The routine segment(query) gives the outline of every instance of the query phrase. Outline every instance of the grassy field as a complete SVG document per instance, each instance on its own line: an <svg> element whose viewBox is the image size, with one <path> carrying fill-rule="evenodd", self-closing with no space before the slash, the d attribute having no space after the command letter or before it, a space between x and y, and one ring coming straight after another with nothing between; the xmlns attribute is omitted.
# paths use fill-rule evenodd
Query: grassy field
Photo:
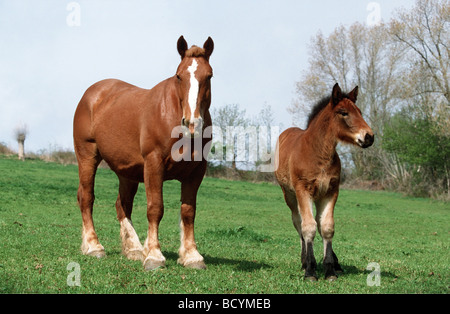
<svg viewBox="0 0 450 314"><path fill-rule="evenodd" d="M316 236L315 249L320 279L315 283L305 282L300 268L300 241L291 221L290 212L284 202L280 188L271 184L260 184L205 178L199 192L196 225L196 238L200 253L204 256L208 267L205 271L185 269L176 263L179 244L179 183L175 181L166 182L164 187L165 215L161 223L160 240L167 267L153 272L145 272L140 262L127 260L121 253L119 230L114 204L117 196L118 182L115 174L108 170L99 169L96 182L96 198L94 210L94 219L99 238L106 250L107 258L99 259L80 255L81 216L76 201L76 192L78 184L77 167L30 160L23 162L0 155L0 293L246 293L449 293L450 280L449 261L449 222L450 204L427 199L406 198L396 193L342 190L335 210L336 228L334 247L345 272L336 282L325 282L322 266L323 247L320 235ZM142 184L134 202L133 222L140 238L144 241L147 228L145 195ZM367 266L371 262L378 263L380 272L379 285L368 285L367 280L375 278ZM66 281L74 276L70 265L79 265L79 286L69 286Z"/></svg>

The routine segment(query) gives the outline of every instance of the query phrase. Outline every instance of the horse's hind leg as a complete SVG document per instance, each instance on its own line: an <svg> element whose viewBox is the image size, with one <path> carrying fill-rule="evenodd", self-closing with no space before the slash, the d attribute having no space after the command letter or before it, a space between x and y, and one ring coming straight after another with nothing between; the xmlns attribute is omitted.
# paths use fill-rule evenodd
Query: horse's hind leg
<svg viewBox="0 0 450 314"><path fill-rule="evenodd" d="M131 181L119 176L119 194L116 203L117 217L120 223L120 234L122 241L122 252L128 259L144 261L143 248L136 232L132 224L131 217L134 197L137 191L138 186L138 182Z"/></svg>
<svg viewBox="0 0 450 314"><path fill-rule="evenodd" d="M75 144L75 150L78 162L79 170L79 185L77 197L82 216L82 241L81 250L83 254L93 256L100 258L105 256L104 248L100 243L94 228L93 218L92 217L94 198L94 184L96 171L99 164L102 159L97 150L95 143L85 142L80 145Z"/></svg>

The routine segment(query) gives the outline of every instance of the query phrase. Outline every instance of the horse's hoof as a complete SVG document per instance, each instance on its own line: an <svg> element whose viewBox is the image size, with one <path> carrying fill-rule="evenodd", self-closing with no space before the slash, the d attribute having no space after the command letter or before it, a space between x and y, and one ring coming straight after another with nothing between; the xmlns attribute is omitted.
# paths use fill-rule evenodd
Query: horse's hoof
<svg viewBox="0 0 450 314"><path fill-rule="evenodd" d="M148 259L144 261L144 270L147 271L155 270L163 268L165 268L165 262L152 259Z"/></svg>
<svg viewBox="0 0 450 314"><path fill-rule="evenodd" d="M329 276L326 278L325 279L330 282L336 281L338 278L337 276L336 276L333 275Z"/></svg>
<svg viewBox="0 0 450 314"><path fill-rule="evenodd" d="M316 282L318 280L317 277L313 276L305 276L304 279L306 281L312 282Z"/></svg>
<svg viewBox="0 0 450 314"><path fill-rule="evenodd" d="M187 264L184 265L185 268L196 269L206 269L206 266L204 262L202 261L196 261L198 262L194 262Z"/></svg>
<svg viewBox="0 0 450 314"><path fill-rule="evenodd" d="M127 259L131 260L140 261L144 261L145 259L145 257L141 250L132 250L134 251L130 251L125 254L127 258Z"/></svg>
<svg viewBox="0 0 450 314"><path fill-rule="evenodd" d="M105 250L97 250L90 252L86 254L86 255L98 258L99 259L106 257L106 255L104 251Z"/></svg>

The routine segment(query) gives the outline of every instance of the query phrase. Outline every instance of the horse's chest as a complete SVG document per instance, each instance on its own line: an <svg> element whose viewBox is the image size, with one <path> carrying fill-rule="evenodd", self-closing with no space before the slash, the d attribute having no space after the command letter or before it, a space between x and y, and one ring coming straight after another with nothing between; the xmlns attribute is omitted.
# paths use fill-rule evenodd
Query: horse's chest
<svg viewBox="0 0 450 314"><path fill-rule="evenodd" d="M333 177L330 176L330 175L323 172L314 180L312 188L313 188L312 195L315 197L319 197L326 194L329 190L334 188L334 182Z"/></svg>
<svg viewBox="0 0 450 314"><path fill-rule="evenodd" d="M318 199L338 189L339 183L339 176L332 173L328 173L324 171L320 171L322 172L317 173L302 180L304 187L309 193L313 199Z"/></svg>

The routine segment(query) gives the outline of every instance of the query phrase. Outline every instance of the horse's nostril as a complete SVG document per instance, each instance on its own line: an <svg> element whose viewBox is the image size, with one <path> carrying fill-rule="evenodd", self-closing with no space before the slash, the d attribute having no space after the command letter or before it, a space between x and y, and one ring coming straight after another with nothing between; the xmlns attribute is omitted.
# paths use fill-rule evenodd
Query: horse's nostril
<svg viewBox="0 0 450 314"><path fill-rule="evenodd" d="M372 145L374 141L374 135L372 134L367 133L365 136L363 146L364 148L368 147Z"/></svg>

